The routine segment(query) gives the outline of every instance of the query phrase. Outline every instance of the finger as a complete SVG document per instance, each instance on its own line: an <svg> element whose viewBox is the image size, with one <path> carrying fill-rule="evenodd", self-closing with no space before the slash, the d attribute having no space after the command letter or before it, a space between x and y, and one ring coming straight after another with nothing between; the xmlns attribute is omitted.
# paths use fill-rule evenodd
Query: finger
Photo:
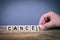
<svg viewBox="0 0 60 40"><path fill-rule="evenodd" d="M48 19L47 19L49 16L50 15L47 14L43 15L40 19L39 24L45 24Z"/></svg>
<svg viewBox="0 0 60 40"><path fill-rule="evenodd" d="M44 17L43 15L40 19L39 24L42 25L45 23Z"/></svg>

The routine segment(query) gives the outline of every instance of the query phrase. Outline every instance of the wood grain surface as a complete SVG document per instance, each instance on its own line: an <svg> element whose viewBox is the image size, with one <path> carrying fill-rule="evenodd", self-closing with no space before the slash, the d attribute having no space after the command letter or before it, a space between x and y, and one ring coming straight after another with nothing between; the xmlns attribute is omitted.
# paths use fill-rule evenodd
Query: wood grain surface
<svg viewBox="0 0 60 40"><path fill-rule="evenodd" d="M28 32L16 33L0 33L0 40L60 40L60 30L49 30L51 31L47 31L35 32Z"/></svg>

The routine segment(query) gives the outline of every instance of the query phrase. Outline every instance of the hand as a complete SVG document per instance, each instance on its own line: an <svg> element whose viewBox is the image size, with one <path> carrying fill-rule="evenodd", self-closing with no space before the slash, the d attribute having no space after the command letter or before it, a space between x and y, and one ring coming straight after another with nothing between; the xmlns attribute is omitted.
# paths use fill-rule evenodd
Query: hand
<svg viewBox="0 0 60 40"><path fill-rule="evenodd" d="M54 12L51 11L47 13L43 15L42 15L41 19L40 17L39 25L42 25L41 29L42 28L41 30L44 30L53 26L60 26L60 15L59 15Z"/></svg>

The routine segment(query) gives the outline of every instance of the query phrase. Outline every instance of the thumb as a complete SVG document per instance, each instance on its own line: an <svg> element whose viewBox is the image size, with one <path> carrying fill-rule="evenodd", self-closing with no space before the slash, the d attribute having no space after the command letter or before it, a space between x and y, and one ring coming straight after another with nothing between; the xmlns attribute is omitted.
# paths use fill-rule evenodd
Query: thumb
<svg viewBox="0 0 60 40"><path fill-rule="evenodd" d="M44 30L49 28L53 26L53 23L51 22L46 23L44 24L42 29Z"/></svg>

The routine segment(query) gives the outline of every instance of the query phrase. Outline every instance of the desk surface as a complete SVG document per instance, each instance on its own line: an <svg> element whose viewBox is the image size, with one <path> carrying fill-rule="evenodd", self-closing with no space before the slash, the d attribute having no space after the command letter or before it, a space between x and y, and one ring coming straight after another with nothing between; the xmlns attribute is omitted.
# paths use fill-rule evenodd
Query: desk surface
<svg viewBox="0 0 60 40"><path fill-rule="evenodd" d="M27 33L0 33L0 40L60 40L60 30L51 30L49 31L42 31L38 33L36 32L37 33L32 32L34 33L30 32L32 33L25 32Z"/></svg>

